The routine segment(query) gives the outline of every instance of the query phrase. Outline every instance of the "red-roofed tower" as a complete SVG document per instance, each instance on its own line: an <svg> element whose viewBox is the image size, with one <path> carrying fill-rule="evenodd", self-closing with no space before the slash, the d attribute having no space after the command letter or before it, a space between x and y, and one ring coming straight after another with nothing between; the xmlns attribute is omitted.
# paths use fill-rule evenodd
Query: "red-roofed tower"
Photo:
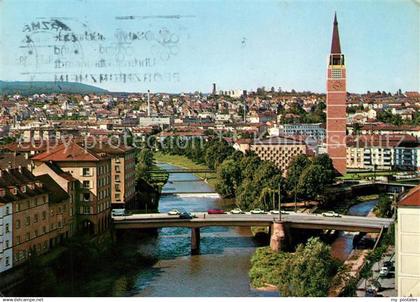
<svg viewBox="0 0 420 302"><path fill-rule="evenodd" d="M339 173L344 174L346 173L346 70L344 62L344 56L341 52L337 18L335 14L334 20L331 50L328 66L327 77L327 120L326 124L327 134L327 151L333 162L335 168Z"/></svg>

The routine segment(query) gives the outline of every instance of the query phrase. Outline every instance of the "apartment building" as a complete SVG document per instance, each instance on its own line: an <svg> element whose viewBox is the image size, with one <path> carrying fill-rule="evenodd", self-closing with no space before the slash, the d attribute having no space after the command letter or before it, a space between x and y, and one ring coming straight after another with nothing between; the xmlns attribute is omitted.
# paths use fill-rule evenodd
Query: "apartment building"
<svg viewBox="0 0 420 302"><path fill-rule="evenodd" d="M250 146L250 151L254 152L263 160L268 160L272 162L286 175L287 169L291 163L294 158L300 154L308 154L308 149L306 145L303 141L293 139L293 138L282 137L278 136L280 137L275 137L264 140L258 141L253 142Z"/></svg>
<svg viewBox="0 0 420 302"><path fill-rule="evenodd" d="M58 216L54 208L68 209L68 194L63 190L53 181L46 176L42 178L36 177L26 168L15 168L13 169L1 170L0 183L0 202L6 206L6 216L10 215L6 220L4 228L6 236L4 247L9 247L13 250L8 252L11 262L13 259L13 266L18 265L26 261L32 253L42 254L69 236L68 227L69 220L63 210ZM66 217L63 221L63 216Z"/></svg>
<svg viewBox="0 0 420 302"><path fill-rule="evenodd" d="M13 214L12 207L11 203L7 203L7 200L3 197L5 197L5 188L0 188L0 273L10 269L13 267Z"/></svg>
<svg viewBox="0 0 420 302"><path fill-rule="evenodd" d="M284 124L280 129L280 134L289 136L293 136L298 135L310 137L319 141L323 141L324 140L326 136L326 132L325 127L323 127L321 123L314 123L310 124Z"/></svg>
<svg viewBox="0 0 420 302"><path fill-rule="evenodd" d="M357 169L386 170L398 169L403 170L418 170L420 166L419 156L420 152L418 138L408 135L361 135L359 136L347 136L347 156L346 160L347 168Z"/></svg>
<svg viewBox="0 0 420 302"><path fill-rule="evenodd" d="M91 150L98 153L106 153L111 159L111 203L113 208L129 208L133 205L135 196L135 161L136 153L134 148L126 146L119 146L108 143L98 143Z"/></svg>
<svg viewBox="0 0 420 302"><path fill-rule="evenodd" d="M69 196L68 207L68 223L69 225L68 230L70 235L73 235L77 230L77 217L79 206L80 182L69 173L62 170L59 166L52 162L45 162L33 168L32 173L36 176L42 176L47 175L53 179Z"/></svg>
<svg viewBox="0 0 420 302"><path fill-rule="evenodd" d="M401 297L416 297L420 296L420 186L416 186L399 200L397 212L397 221L395 233L396 237L395 243L396 247L396 279L398 296Z"/></svg>
<svg viewBox="0 0 420 302"><path fill-rule="evenodd" d="M58 166L61 170L68 173L80 182L81 186L79 192L79 203L78 207L79 221L78 227L91 234L97 234L102 232L107 229L110 225L111 191L111 157L105 153L97 153L87 148L82 147L79 143L73 141L66 145L63 144L53 149L37 155L32 158L35 166L35 170L44 163L51 162Z"/></svg>

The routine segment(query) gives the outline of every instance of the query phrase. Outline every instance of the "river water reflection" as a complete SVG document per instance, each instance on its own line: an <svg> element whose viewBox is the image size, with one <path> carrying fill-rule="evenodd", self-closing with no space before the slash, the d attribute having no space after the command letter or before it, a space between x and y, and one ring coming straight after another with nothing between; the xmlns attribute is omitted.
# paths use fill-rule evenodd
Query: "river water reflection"
<svg viewBox="0 0 420 302"><path fill-rule="evenodd" d="M201 236L200 255L190 256L190 230L186 228L162 228L157 237L147 237L137 244L137 249L141 254L159 259L156 264L138 272L134 288L127 294L133 296L256 296L278 296L278 292L260 292L250 287L248 273L250 266L250 259L257 247L263 244L254 238L249 228L229 227L209 227L201 229ZM210 208L232 208L231 203L218 199L217 194L204 194L162 195L159 206L160 212L166 212L173 208L184 209L188 211L205 211ZM211 188L192 174L172 174L162 192L212 192ZM351 251L353 234L342 234L335 240L333 248L341 258ZM355 214L363 214L368 206L363 206L355 209ZM163 168L172 169L177 168L167 164L161 164Z"/></svg>
<svg viewBox="0 0 420 302"><path fill-rule="evenodd" d="M136 296L278 296L277 292L261 292L250 288L248 273L250 266L250 259L256 248L261 245L252 235L249 228L210 227L201 229L200 255L190 256L190 230L186 228L165 228L161 229L158 236L145 239L138 245L138 249L143 255L154 256L159 260L156 264L139 272L134 289L129 294ZM229 203L218 199L217 194L204 194L162 195L159 206L160 212L166 212L173 208L184 209L188 211L205 211L210 208L229 208ZM211 188L192 174L171 174L168 182L162 192L212 192ZM163 168L173 169L177 167L165 164L161 164Z"/></svg>

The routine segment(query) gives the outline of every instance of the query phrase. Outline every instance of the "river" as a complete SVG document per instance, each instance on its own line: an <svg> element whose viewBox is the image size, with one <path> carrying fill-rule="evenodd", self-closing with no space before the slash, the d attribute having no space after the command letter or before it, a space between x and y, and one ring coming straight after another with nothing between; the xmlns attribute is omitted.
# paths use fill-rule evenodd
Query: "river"
<svg viewBox="0 0 420 302"><path fill-rule="evenodd" d="M141 254L152 257L158 260L153 266L141 269L137 275L134 287L127 295L132 296L223 296L227 297L232 296L279 296L277 292L268 292L258 291L250 287L248 273L250 266L250 259L257 247L264 244L254 238L249 228L231 227L209 227L201 229L201 236L200 255L190 256L190 230L186 228L164 228L160 230L158 235L144 238L138 243L137 248ZM182 194L178 195L162 195L159 205L159 211L166 212L173 208L184 209L188 211L205 211L210 208L232 208L231 204L218 198L217 194ZM192 174L171 174L162 192L207 192L212 191L210 187ZM350 253L352 248L353 233L341 233L333 243L333 254L342 259ZM373 205L365 203L354 206L350 209L350 213L358 215L366 215ZM177 167L162 163L163 168L172 169Z"/></svg>

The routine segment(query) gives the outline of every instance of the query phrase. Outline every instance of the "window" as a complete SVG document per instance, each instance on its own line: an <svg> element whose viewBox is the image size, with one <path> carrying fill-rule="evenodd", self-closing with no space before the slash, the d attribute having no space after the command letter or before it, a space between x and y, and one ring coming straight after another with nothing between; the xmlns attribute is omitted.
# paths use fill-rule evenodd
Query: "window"
<svg viewBox="0 0 420 302"><path fill-rule="evenodd" d="M16 203L16 212L19 212L20 210L20 203Z"/></svg>
<svg viewBox="0 0 420 302"><path fill-rule="evenodd" d="M46 211L43 211L42 214L42 220L45 220L47 216Z"/></svg>
<svg viewBox="0 0 420 302"><path fill-rule="evenodd" d="M6 240L5 245L6 249L10 248L9 247L9 240Z"/></svg>
<svg viewBox="0 0 420 302"><path fill-rule="evenodd" d="M38 222L39 219L37 218L39 218L38 214L35 214L34 217L34 223Z"/></svg>
<svg viewBox="0 0 420 302"><path fill-rule="evenodd" d="M28 225L26 226L30 225L30 218L28 215L25 219L25 225Z"/></svg>
<svg viewBox="0 0 420 302"><path fill-rule="evenodd" d="M120 166L119 165L115 165L115 172L119 173L120 171Z"/></svg>
<svg viewBox="0 0 420 302"><path fill-rule="evenodd" d="M116 191L120 191L120 184L115 184L115 189Z"/></svg>
<svg viewBox="0 0 420 302"><path fill-rule="evenodd" d="M6 222L5 228L5 232L8 233L10 232L9 224L7 223Z"/></svg>
<svg viewBox="0 0 420 302"><path fill-rule="evenodd" d="M16 229L19 229L20 227L20 220L16 220Z"/></svg>
<svg viewBox="0 0 420 302"><path fill-rule="evenodd" d="M47 231L46 226L43 226L42 231L44 235Z"/></svg>
<svg viewBox="0 0 420 302"><path fill-rule="evenodd" d="M90 181L89 180L85 180L84 182L83 180L83 188L90 188Z"/></svg>
<svg viewBox="0 0 420 302"><path fill-rule="evenodd" d="M22 237L18 236L16 238L16 243L19 244L20 244L21 240L21 238Z"/></svg>
<svg viewBox="0 0 420 302"><path fill-rule="evenodd" d="M118 182L120 181L120 175L115 175L115 181Z"/></svg>
<svg viewBox="0 0 420 302"><path fill-rule="evenodd" d="M6 256L5 261L6 266L9 266L10 265L10 261L8 256L7 258Z"/></svg>
<svg viewBox="0 0 420 302"><path fill-rule="evenodd" d="M86 201L90 201L90 193L83 193L83 200Z"/></svg>
<svg viewBox="0 0 420 302"><path fill-rule="evenodd" d="M84 209L83 210L85 214L89 214L90 212L90 208L88 206L84 206Z"/></svg>
<svg viewBox="0 0 420 302"><path fill-rule="evenodd" d="M30 234L28 231L25 235L25 241L29 241L30 239Z"/></svg>
<svg viewBox="0 0 420 302"><path fill-rule="evenodd" d="M115 160L116 163L120 163L120 158L118 157L116 157Z"/></svg>
<svg viewBox="0 0 420 302"><path fill-rule="evenodd" d="M83 168L82 175L86 177L91 176L90 173L90 168Z"/></svg>

